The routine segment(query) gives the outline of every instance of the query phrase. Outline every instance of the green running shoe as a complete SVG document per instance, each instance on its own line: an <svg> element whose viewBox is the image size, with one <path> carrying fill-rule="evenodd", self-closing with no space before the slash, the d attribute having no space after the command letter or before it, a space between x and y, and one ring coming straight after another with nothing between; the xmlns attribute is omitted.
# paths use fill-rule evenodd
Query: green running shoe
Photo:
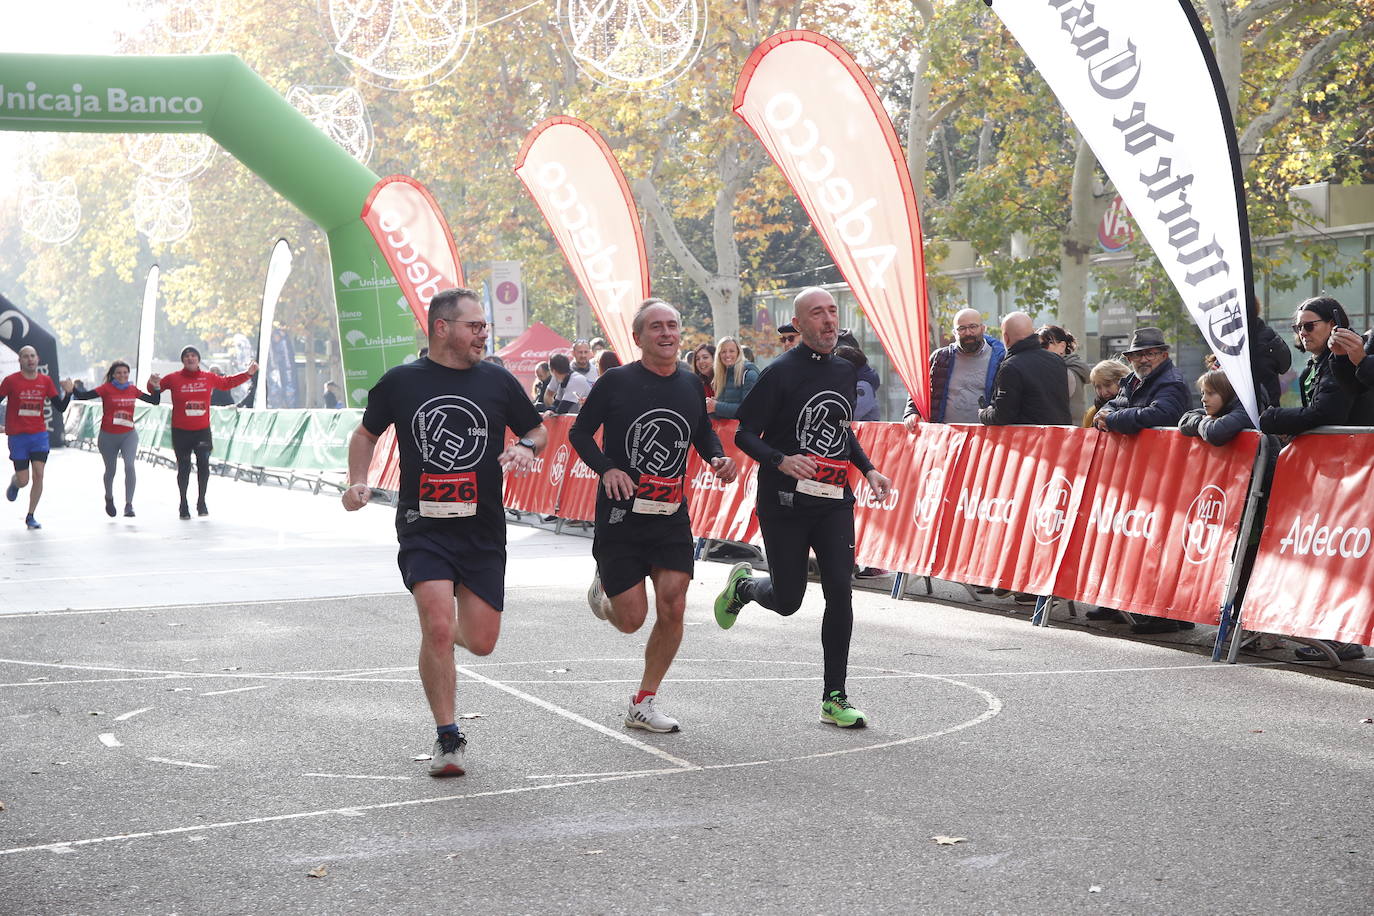
<svg viewBox="0 0 1374 916"><path fill-rule="evenodd" d="M752 566L746 562L741 562L734 565L728 574L726 586L717 597L714 604L714 613L716 621L722 629L730 629L737 620L737 615L746 602L740 599L738 592L739 584L746 579L751 578Z"/></svg>
<svg viewBox="0 0 1374 916"><path fill-rule="evenodd" d="M834 724L843 728L855 727L860 728L866 727L867 719L865 714L851 705L843 692L834 689L823 699L821 707L820 721Z"/></svg>

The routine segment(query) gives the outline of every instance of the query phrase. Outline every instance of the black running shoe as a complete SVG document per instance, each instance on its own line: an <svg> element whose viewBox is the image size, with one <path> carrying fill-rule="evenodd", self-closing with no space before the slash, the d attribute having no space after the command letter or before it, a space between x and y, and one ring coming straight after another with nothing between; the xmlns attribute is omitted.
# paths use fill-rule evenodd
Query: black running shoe
<svg viewBox="0 0 1374 916"><path fill-rule="evenodd" d="M112 497L107 497L105 500L105 511L108 517L116 517L116 508L115 503Z"/></svg>
<svg viewBox="0 0 1374 916"><path fill-rule="evenodd" d="M209 515L208 508L205 502L202 500L197 502L197 516L204 517Z"/></svg>
<svg viewBox="0 0 1374 916"><path fill-rule="evenodd" d="M191 518L189 507L186 502L181 502L179 508L179 517L183 520L187 520Z"/></svg>

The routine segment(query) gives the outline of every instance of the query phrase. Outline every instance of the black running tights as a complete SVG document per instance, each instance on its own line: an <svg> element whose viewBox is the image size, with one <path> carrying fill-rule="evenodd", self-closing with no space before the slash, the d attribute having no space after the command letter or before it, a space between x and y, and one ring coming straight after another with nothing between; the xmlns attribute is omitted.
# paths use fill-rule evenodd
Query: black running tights
<svg viewBox="0 0 1374 916"><path fill-rule="evenodd" d="M851 581L854 561L854 521L852 507L845 505L824 513L804 514L785 511L758 515L770 572L768 577L756 577L744 588L742 596L784 616L792 615L800 607L808 581L808 551L814 552L819 568L825 605L821 629L824 663L824 692L844 691L853 621Z"/></svg>
<svg viewBox="0 0 1374 916"><path fill-rule="evenodd" d="M210 475L210 460L213 444L210 430L182 430L173 428L172 433L173 444L177 465L177 481L182 504L187 503L187 492L191 468L191 456L195 454L198 489L198 501L204 503Z"/></svg>

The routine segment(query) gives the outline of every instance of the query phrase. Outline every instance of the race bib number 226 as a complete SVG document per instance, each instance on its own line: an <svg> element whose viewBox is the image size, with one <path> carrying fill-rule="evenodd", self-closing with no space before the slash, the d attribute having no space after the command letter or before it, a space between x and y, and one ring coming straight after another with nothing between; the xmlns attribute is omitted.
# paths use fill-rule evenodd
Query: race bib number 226
<svg viewBox="0 0 1374 916"><path fill-rule="evenodd" d="M472 471L454 474L434 474L422 473L419 491L419 508L421 516L429 518L447 518L470 517L476 514L478 501L476 473Z"/></svg>

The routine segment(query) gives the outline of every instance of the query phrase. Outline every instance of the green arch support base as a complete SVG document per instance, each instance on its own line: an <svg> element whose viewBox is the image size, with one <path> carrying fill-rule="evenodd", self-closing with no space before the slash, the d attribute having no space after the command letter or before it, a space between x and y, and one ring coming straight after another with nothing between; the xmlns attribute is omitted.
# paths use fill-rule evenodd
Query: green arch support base
<svg viewBox="0 0 1374 916"><path fill-rule="evenodd" d="M398 285L360 216L364 201L379 177L346 153L290 105L236 55L166 56L104 56L0 54L0 130L118 133L206 133L318 225L326 233L331 264L348 404L362 407L367 391L387 368L414 357L416 323Z"/></svg>

